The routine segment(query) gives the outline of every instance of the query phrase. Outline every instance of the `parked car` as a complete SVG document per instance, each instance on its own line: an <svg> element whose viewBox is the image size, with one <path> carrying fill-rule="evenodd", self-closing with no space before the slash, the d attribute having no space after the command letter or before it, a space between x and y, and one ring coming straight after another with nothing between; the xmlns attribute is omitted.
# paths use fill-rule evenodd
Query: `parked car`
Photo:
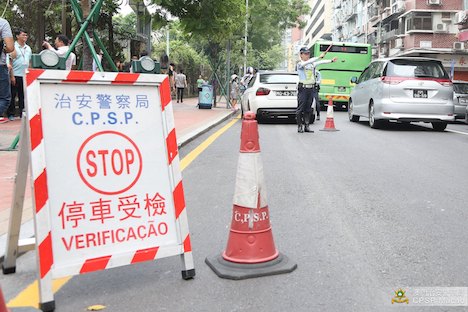
<svg viewBox="0 0 468 312"><path fill-rule="evenodd" d="M241 97L241 104L242 112L251 111L256 114L258 122L269 120L283 120L281 119L295 120L297 104L297 87L299 79L297 73L280 71L260 71L251 79L247 88ZM310 119L311 125L315 120L315 108Z"/></svg>
<svg viewBox="0 0 468 312"><path fill-rule="evenodd" d="M453 98L455 119L465 119L465 114L468 102L468 81L460 81L454 80L453 82L452 80L454 92Z"/></svg>
<svg viewBox="0 0 468 312"><path fill-rule="evenodd" d="M468 106L466 107L465 116L465 123L468 124Z"/></svg>
<svg viewBox="0 0 468 312"><path fill-rule="evenodd" d="M431 122L434 130L443 131L446 127L448 122L454 121L453 86L451 81L441 62L435 59L414 57L392 57L372 61L359 77L353 77L350 81L357 84L350 94L348 109L349 120L354 122L359 121L360 117L368 117L370 127L378 128L391 120L402 122Z"/></svg>

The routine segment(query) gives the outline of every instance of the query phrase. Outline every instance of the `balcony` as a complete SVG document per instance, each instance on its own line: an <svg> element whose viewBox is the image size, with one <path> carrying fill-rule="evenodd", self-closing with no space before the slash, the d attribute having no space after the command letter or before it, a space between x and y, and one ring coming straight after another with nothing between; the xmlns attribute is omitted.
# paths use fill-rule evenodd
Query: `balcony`
<svg viewBox="0 0 468 312"><path fill-rule="evenodd" d="M387 41L396 37L400 35L401 35L401 31L398 29L393 29L393 30L386 32L382 33L381 37L381 41Z"/></svg>
<svg viewBox="0 0 468 312"><path fill-rule="evenodd" d="M356 13L357 9L355 8L351 8L346 15L345 19L344 19L346 22L356 17L357 15L357 11Z"/></svg>
<svg viewBox="0 0 468 312"><path fill-rule="evenodd" d="M374 6L370 6L368 10L368 21L371 23L377 20L378 20L379 16L378 8Z"/></svg>

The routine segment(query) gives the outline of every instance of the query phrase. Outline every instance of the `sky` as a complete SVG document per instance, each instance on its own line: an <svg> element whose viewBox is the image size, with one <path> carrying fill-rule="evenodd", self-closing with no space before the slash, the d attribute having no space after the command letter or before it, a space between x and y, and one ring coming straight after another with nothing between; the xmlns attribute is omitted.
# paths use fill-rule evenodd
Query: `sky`
<svg viewBox="0 0 468 312"><path fill-rule="evenodd" d="M128 4L125 4L129 1L127 0L123 0L121 5L120 6L120 10L121 8L120 12L122 15L126 15L132 12L132 10Z"/></svg>

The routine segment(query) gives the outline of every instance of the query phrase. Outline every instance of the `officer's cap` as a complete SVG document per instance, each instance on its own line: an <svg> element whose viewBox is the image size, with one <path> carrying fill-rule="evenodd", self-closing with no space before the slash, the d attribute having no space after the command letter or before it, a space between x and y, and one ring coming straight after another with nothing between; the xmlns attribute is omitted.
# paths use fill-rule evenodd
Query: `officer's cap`
<svg viewBox="0 0 468 312"><path fill-rule="evenodd" d="M303 47L300 49L300 53L303 54L303 53L305 54L309 54L310 52L310 51L307 47Z"/></svg>

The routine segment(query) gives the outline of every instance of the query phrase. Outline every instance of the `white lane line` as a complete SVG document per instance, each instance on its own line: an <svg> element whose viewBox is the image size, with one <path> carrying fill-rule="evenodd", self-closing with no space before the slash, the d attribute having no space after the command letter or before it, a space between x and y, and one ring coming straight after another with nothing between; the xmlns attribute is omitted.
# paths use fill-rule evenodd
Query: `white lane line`
<svg viewBox="0 0 468 312"><path fill-rule="evenodd" d="M445 131L459 134L466 135L468 136L468 133L454 130L449 129L445 129Z"/></svg>

